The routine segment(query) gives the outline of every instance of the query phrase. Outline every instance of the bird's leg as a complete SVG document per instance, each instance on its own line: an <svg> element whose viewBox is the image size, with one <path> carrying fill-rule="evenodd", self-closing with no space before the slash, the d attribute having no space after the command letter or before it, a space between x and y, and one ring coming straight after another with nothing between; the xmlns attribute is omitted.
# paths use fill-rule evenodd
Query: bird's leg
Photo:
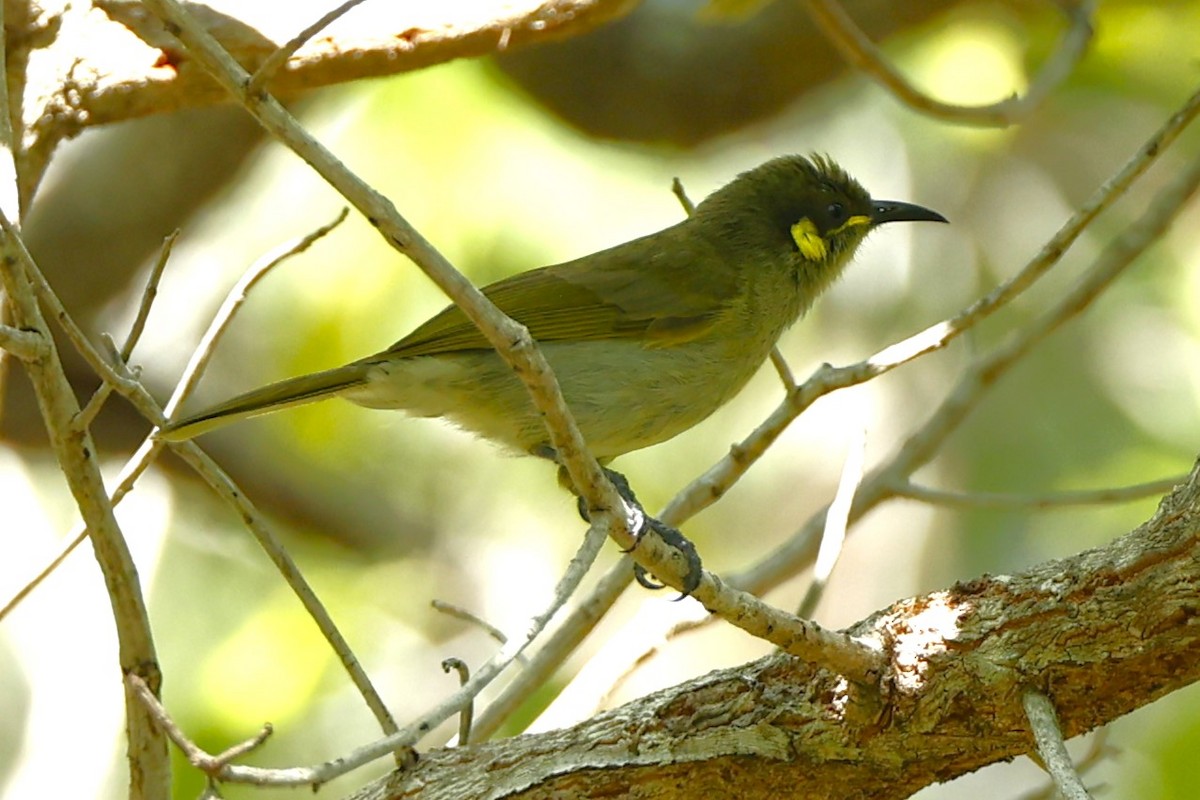
<svg viewBox="0 0 1200 800"><path fill-rule="evenodd" d="M694 546L679 530L663 523L647 513L636 497L626 478L622 474L607 468L603 468L606 475L623 499L639 512L642 522L638 530L634 531L635 547L648 532L653 531L665 542L680 551L687 561L688 567L680 600L691 594L699 584L703 572L701 560ZM635 579L641 586L653 590L664 588L662 584L653 581L644 567L635 563L634 568ZM577 502L580 516L586 521L590 521L587 504L581 496Z"/></svg>

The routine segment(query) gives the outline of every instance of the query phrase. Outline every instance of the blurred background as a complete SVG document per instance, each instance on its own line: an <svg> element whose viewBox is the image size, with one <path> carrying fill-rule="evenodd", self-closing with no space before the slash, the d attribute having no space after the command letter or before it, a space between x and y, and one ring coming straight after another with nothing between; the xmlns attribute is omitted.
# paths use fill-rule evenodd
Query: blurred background
<svg viewBox="0 0 1200 800"><path fill-rule="evenodd" d="M1003 131L956 126L917 115L860 75L849 74L795 3L768 2L740 16L705 15L694 1L648 0L626 19L583 37L320 92L293 105L303 122L477 283L585 254L675 223L683 214L669 187L676 175L696 201L740 172L783 152L828 152L878 197L913 201L942 211L952 226L894 226L874 235L843 279L780 344L796 375L856 360L954 313L1017 270L1196 88L1200 2L1104 2L1091 49L1079 69L1025 122ZM496 647L484 633L429 608L433 598L464 606L506 631L519 632L542 607L585 530L548 464L508 456L443 424L331 402L242 423L202 442L271 518L401 722L456 685L438 666L449 655L479 665ZM331 220L345 204L300 162L262 137L240 110L217 107L94 129L60 151L25 227L32 251L71 311L92 335L125 336L159 243L176 226L182 231L134 363L163 401L225 292L255 259ZM1200 416L1200 215L1195 208L1094 306L999 382L919 479L952 490L1031 493L1129 484L1185 472L1196 456ZM272 721L277 734L250 762L277 766L320 762L375 737L377 729L310 621L238 520L171 456L164 456L117 511L140 567L163 665L165 703L200 744L215 753ZM967 361L1046 308L1200 146L1191 131L1120 205L1097 222L1052 275L1014 306L944 352L818 402L723 500L684 526L711 570L728 574L755 563L829 501L851 441L866 426L868 469L925 419ZM123 794L122 711L112 626L101 580L85 545L0 626L0 786L5 797L32 797L50 776L66 797ZM445 297L356 216L259 285L217 353L191 408L284 377L340 364L387 347L445 304ZM903 501L886 505L855 527L816 620L840 628L895 600L981 573L1004 573L1105 543L1148 518L1158 498L1123 505L1049 511L954 511ZM1065 27L1053 2L845 3L907 76L941 100L980 105L1022 91ZM50 455L26 378L11 367L4 381L0 442L0 596L7 600L60 550L77 518ZM1112 724L1114 754L1085 777L1112 798L1191 798L1199 795L1200 693L1192 688ZM649 509L659 508L754 428L783 397L769 366L736 401L687 435L617 461ZM770 652L767 646L721 623L675 641L626 680L608 704ZM601 628L514 723L533 721L582 667L622 645L621 633L690 612L670 595L631 590ZM1013 798L1042 784L1038 769L1025 759L922 792L920 798ZM95 429L112 477L149 428L119 401L110 400ZM808 580L803 574L768 596L786 609L795 606ZM178 761L179 798L200 792L199 775ZM555 725L589 717L595 707L555 708ZM322 790L333 797L365 781L365 769ZM83 365L72 366L81 398L97 384ZM286 794L226 785L226 798ZM65 726L76 746L62 753Z"/></svg>

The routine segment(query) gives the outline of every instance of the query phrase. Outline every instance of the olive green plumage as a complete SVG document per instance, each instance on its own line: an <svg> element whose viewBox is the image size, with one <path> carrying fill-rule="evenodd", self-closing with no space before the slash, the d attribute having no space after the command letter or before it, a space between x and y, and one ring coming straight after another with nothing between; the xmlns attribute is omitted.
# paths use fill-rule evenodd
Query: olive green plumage
<svg viewBox="0 0 1200 800"><path fill-rule="evenodd" d="M873 200L855 180L826 157L780 157L745 173L701 202L690 217L667 229L576 260L515 275L482 289L501 310L527 327L552 366L566 400L593 453L602 461L670 438L703 420L737 393L764 362L778 338L840 274L868 232L884 222L907 220L946 221L933 211L909 204ZM168 440L186 439L230 421L335 395L367 407L401 409L415 415L444 417L470 431L522 452L552 457L546 431L523 386L457 306L449 306L385 351L338 368L271 384L166 426L159 435Z"/></svg>

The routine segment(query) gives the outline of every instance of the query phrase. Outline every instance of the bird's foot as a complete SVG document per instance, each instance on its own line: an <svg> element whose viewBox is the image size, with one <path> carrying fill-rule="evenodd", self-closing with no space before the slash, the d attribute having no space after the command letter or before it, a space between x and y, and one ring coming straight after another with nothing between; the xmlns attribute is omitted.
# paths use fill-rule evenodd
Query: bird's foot
<svg viewBox="0 0 1200 800"><path fill-rule="evenodd" d="M656 533L660 539L680 552L688 563L687 573L684 579L682 593L678 599L682 599L692 593L699 584L703 573L702 563L694 545L677 529L665 524L648 514L638 500L628 481L621 473L605 468L604 472L623 499L638 511L642 521L639 529L633 532L635 537L635 549L645 535L650 532ZM653 590L663 589L665 585L652 580L647 570L640 565L634 564L634 576L638 583L645 588ZM589 521L586 503L583 498L579 498L578 507L580 515L585 521Z"/></svg>

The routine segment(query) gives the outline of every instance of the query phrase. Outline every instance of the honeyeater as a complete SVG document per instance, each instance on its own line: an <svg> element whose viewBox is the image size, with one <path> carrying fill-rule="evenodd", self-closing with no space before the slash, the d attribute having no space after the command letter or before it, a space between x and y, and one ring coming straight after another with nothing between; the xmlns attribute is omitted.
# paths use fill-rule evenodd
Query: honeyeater
<svg viewBox="0 0 1200 800"><path fill-rule="evenodd" d="M871 199L859 183L826 156L784 156L742 174L701 202L685 220L660 231L569 262L520 273L485 287L482 292L505 313L527 327L553 369L569 407L592 453L603 463L621 454L665 441L699 423L732 398L764 362L780 336L841 273L869 232L883 223L898 221L947 221L940 214L915 204ZM546 430L523 385L458 307L452 304L384 351L340 367L273 383L164 425L158 436L169 441L183 440L240 419L333 396L370 408L399 409L416 416L442 417L471 432L521 452L553 458Z"/></svg>
<svg viewBox="0 0 1200 800"><path fill-rule="evenodd" d="M828 157L791 155L777 158L745 172L701 202L686 219L661 231L564 263L523 272L485 287L482 292L506 314L526 326L552 367L566 401L592 453L604 464L623 453L663 442L701 422L737 394L766 359L781 335L840 274L868 233L881 224L898 221L946 221L939 213L908 203L872 199L863 187ZM270 384L163 426L158 436L169 441L183 440L239 419L336 395L370 408L399 409L416 416L439 417L516 451L554 459L546 429L523 385L458 307L451 305L385 350L340 367Z"/></svg>

